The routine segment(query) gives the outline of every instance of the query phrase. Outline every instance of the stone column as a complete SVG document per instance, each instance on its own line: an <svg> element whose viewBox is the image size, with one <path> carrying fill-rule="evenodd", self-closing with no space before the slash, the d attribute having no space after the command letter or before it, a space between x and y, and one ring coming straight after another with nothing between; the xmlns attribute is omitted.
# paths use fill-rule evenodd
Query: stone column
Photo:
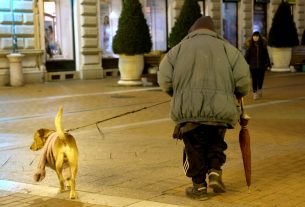
<svg viewBox="0 0 305 207"><path fill-rule="evenodd" d="M239 3L240 4L240 8L238 12L239 12L238 17L238 44L243 53L245 52L245 49L244 44L247 39L247 38L251 37L252 33L253 23L253 5L254 0L244 0Z"/></svg>
<svg viewBox="0 0 305 207"><path fill-rule="evenodd" d="M80 51L76 54L77 68L80 72L80 79L90 79L103 78L103 70L101 64L101 51L99 39L99 0L78 0L80 1L77 6L77 10L75 14L77 18L76 26L78 30L78 33L76 41L78 41L76 51Z"/></svg>
<svg viewBox="0 0 305 207"><path fill-rule="evenodd" d="M297 0L296 3L295 14L294 18L298 32L300 42L301 41L303 32L305 28L305 4L304 0Z"/></svg>
<svg viewBox="0 0 305 207"><path fill-rule="evenodd" d="M7 56L7 57L9 61L10 80L10 85L13 86L23 86L24 84L24 78L22 66L22 62L21 62L24 55L19 53L12 53L8 55Z"/></svg>
<svg viewBox="0 0 305 207"><path fill-rule="evenodd" d="M217 34L221 34L222 22L222 0L207 0L206 3L207 11L206 15L211 16L213 20Z"/></svg>

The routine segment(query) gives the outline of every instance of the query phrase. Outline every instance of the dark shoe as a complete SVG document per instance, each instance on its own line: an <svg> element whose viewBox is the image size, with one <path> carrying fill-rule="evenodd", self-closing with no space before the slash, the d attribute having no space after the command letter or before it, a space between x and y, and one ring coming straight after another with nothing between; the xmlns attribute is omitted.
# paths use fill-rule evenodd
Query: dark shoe
<svg viewBox="0 0 305 207"><path fill-rule="evenodd" d="M209 187L211 187L215 193L222 193L226 192L225 186L222 180L222 171L220 170L211 169L209 172L209 176L208 174L209 180Z"/></svg>
<svg viewBox="0 0 305 207"><path fill-rule="evenodd" d="M207 200L208 199L207 194L207 187L203 184L197 184L193 183L193 187L190 187L186 188L186 196L190 198L203 201L203 200Z"/></svg>

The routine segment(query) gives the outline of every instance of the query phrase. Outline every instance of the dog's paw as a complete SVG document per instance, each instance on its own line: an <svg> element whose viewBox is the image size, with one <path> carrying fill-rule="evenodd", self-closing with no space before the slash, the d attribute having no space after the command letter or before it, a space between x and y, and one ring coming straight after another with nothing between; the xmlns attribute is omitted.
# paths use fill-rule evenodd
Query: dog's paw
<svg viewBox="0 0 305 207"><path fill-rule="evenodd" d="M74 191L70 191L70 199L76 199L77 196L75 191L73 192Z"/></svg>
<svg viewBox="0 0 305 207"><path fill-rule="evenodd" d="M60 188L58 191L58 193L63 193L67 190L64 188Z"/></svg>
<svg viewBox="0 0 305 207"><path fill-rule="evenodd" d="M71 181L72 180L66 180L65 185L66 183L66 187L69 191L71 188L71 184L72 186Z"/></svg>
<svg viewBox="0 0 305 207"><path fill-rule="evenodd" d="M33 177L36 182L40 182L45 178L45 174L41 172L37 172L39 173L35 173Z"/></svg>

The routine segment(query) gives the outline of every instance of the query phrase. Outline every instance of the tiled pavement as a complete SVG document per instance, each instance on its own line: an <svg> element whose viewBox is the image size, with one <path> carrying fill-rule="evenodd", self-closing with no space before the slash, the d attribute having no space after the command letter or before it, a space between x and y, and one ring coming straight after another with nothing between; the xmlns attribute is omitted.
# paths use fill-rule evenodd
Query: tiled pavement
<svg viewBox="0 0 305 207"><path fill-rule="evenodd" d="M105 207L107 206L91 204L87 203L83 203L75 201L71 201L63 199L54 198L50 197L38 196L30 194L20 193L14 193L5 191L1 191L0 194L1 195L0 200L0 206L7 207L47 207L51 206L58 207Z"/></svg>
<svg viewBox="0 0 305 207"><path fill-rule="evenodd" d="M155 87L121 87L116 85L117 80L113 78L91 81L70 81L39 84L29 84L22 88L0 87L0 206L102 206L159 206L248 206L305 206L305 91L305 73L273 73L269 72L266 77L263 100L252 101L251 93L246 99L247 111L251 117L249 124L252 152L252 183L249 193L245 183L238 139L239 127L228 131L226 138L229 147L227 151L227 162L223 169L223 177L228 191L224 194L216 195L209 191L209 201L199 202L185 198L184 190L191 182L183 173L181 165L181 157L182 143L170 139L174 124L168 118L169 107L168 103L106 122L100 125L104 135L99 134L95 126L91 126L72 132L77 139L80 152L80 167L77 179L77 190L80 197L75 201L69 201L67 193L57 194L57 179L54 172L47 170L47 176L42 183L33 183L32 176L37 165L39 153L33 153L28 148L32 140L32 135L35 130L41 127L53 128L53 119L59 105L64 105L64 115L63 122L66 129L90 123L167 100L167 96Z"/></svg>

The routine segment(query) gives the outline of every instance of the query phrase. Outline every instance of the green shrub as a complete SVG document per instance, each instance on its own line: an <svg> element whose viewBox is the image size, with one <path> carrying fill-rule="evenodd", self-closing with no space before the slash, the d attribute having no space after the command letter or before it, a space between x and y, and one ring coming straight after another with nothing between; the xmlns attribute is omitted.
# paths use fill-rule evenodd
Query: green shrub
<svg viewBox="0 0 305 207"><path fill-rule="evenodd" d="M274 16L271 28L270 29L268 39L268 45L272 47L292 47L298 45L299 43L297 31L295 23L293 19L293 15L291 14L290 5L286 2L282 2L279 6Z"/></svg>
<svg viewBox="0 0 305 207"><path fill-rule="evenodd" d="M112 47L114 54L122 54L129 55L142 54L150 52L152 45L151 37L148 25L143 13L141 5L138 0L125 0L123 6L122 11L119 18L118 29L113 39Z"/></svg>
<svg viewBox="0 0 305 207"><path fill-rule="evenodd" d="M168 40L168 44L169 48L173 47L181 41L188 33L188 31L193 24L198 18L202 16L200 12L200 8L198 4L198 0L185 0L183 6L182 6L180 14L173 27Z"/></svg>

